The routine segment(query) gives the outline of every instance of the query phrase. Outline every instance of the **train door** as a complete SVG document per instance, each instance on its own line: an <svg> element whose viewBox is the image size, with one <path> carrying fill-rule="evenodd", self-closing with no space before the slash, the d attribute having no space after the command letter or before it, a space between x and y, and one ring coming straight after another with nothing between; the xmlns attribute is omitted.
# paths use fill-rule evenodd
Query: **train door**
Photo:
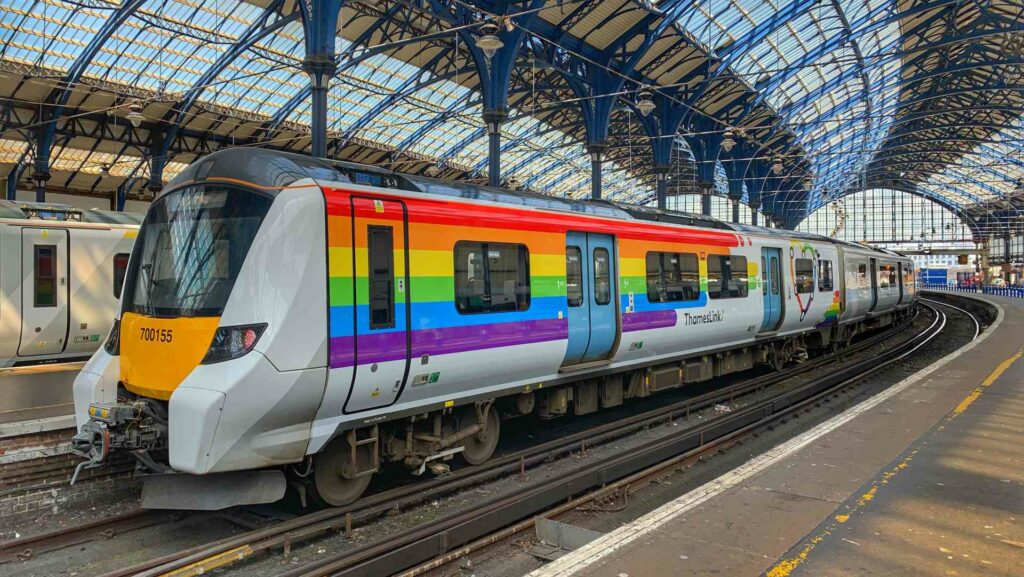
<svg viewBox="0 0 1024 577"><path fill-rule="evenodd" d="M878 298L878 266L876 258L870 258L870 279L871 301L869 312L874 311L877 306Z"/></svg>
<svg viewBox="0 0 1024 577"><path fill-rule="evenodd" d="M763 306L763 319L761 327L761 332L773 331L777 329L781 320L783 302L782 297L781 252L779 248L762 248L762 284Z"/></svg>
<svg viewBox="0 0 1024 577"><path fill-rule="evenodd" d="M407 229L407 217L405 204L399 201L356 197L351 197L353 229L353 272L355 297L353 310L354 324L354 367L351 391L345 407L346 412L365 410L390 405L397 400L407 378L410 352Z"/></svg>
<svg viewBox="0 0 1024 577"><path fill-rule="evenodd" d="M570 365L604 359L610 356L618 335L616 277L614 236L580 232L568 232L566 239L567 289L568 303L569 342L563 365Z"/></svg>
<svg viewBox="0 0 1024 577"><path fill-rule="evenodd" d="M19 356L29 356L62 353L66 343L68 324L68 234L66 230L38 228L22 228L22 323Z"/></svg>

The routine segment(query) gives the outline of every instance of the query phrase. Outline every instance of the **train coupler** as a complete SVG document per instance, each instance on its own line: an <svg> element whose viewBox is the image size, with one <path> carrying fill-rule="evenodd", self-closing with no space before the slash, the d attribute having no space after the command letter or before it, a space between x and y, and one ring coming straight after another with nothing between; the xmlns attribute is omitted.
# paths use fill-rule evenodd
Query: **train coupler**
<svg viewBox="0 0 1024 577"><path fill-rule="evenodd" d="M88 412L91 418L71 440L71 452L86 459L76 467L70 483L75 484L80 473L86 469L98 467L104 463L114 449L132 451L135 455L165 448L167 441L167 431L166 418L146 400L127 403L99 404L90 405Z"/></svg>

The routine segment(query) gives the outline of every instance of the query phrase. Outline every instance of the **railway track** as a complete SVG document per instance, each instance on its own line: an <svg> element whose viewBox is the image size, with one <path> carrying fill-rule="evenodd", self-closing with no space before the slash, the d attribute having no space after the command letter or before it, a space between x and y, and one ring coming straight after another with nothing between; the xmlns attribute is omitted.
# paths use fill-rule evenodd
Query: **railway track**
<svg viewBox="0 0 1024 577"><path fill-rule="evenodd" d="M528 485L510 495L392 537L385 543L347 551L338 559L329 559L294 570L293 575L345 574L370 575L392 573L429 560L500 529L515 532L525 519L558 503L563 504L599 485L611 490L653 466L711 451L747 430L758 427L885 366L931 341L945 325L945 313L926 304L934 318L928 329L879 354L766 398L755 398L748 406L669 436L654 440L627 455L596 461L546 484ZM903 326L864 339L838 353L802 363L784 371L756 377L716 390L493 459L484 465L457 470L450 475L378 493L348 506L315 512L265 528L167 555L109 573L107 577L135 575L196 575L250 558L263 550L282 549L287 553L294 544L330 532L348 531L383 515L502 476L512 475L559 456L618 438L644 427L681 417L716 404L742 398L758 397L761 392L893 337Z"/></svg>

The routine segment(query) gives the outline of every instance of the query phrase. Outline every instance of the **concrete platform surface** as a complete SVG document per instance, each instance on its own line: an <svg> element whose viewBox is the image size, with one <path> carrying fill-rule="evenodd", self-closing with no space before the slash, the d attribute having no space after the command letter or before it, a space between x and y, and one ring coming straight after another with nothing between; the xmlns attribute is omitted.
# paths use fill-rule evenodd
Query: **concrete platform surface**
<svg viewBox="0 0 1024 577"><path fill-rule="evenodd" d="M971 345L713 481L531 573L532 577L579 575L601 577L691 575L794 577L800 576L963 575L1024 576L1024 359L1024 300L986 297L1003 308L1003 317Z"/></svg>

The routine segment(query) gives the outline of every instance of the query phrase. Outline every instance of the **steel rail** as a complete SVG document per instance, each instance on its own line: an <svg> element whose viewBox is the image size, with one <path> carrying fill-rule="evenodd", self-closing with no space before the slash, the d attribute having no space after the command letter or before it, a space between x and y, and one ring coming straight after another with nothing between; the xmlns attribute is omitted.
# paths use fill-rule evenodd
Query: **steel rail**
<svg viewBox="0 0 1024 577"><path fill-rule="evenodd" d="M284 573L280 577L310 577L326 575L363 576L390 575L431 559L589 491L701 449L710 442L769 423L841 387L875 373L925 345L941 333L946 324L946 313L927 305L936 315L929 327L905 342L874 357L857 362L790 390L701 424L646 443L629 451L579 466L569 473L536 482L461 511L394 534L381 541L338 553Z"/></svg>
<svg viewBox="0 0 1024 577"><path fill-rule="evenodd" d="M368 497L350 506L316 512L263 529L169 555L111 573L107 577L131 575L156 575L185 570L186 574L194 574L246 558L258 552L275 547L290 548L291 544L327 531L338 530L353 523L375 518L388 511L422 502L441 493L448 493L505 474L510 474L574 450L586 443L592 445L623 436L636 429L689 413L719 402L759 391L869 347L900 332L905 324L882 333L871 336L839 352L803 363L789 370L753 378L688 399L584 431L495 459L484 465L459 470L448 476L410 485Z"/></svg>

